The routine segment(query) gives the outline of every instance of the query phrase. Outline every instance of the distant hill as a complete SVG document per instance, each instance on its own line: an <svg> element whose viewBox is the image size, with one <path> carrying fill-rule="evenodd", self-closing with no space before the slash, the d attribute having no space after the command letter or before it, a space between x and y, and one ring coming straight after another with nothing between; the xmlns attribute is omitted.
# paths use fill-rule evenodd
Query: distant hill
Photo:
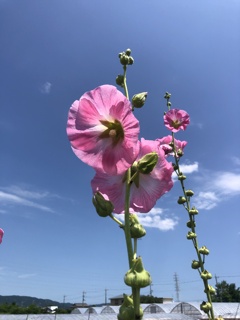
<svg viewBox="0 0 240 320"><path fill-rule="evenodd" d="M42 299L34 297L26 296L10 295L12 296L1 296L0 294L0 305L6 303L10 304L14 303L18 306L23 307L27 307L33 304L39 307L56 306L57 306L62 309L67 309L71 308L72 304L70 303L62 303L58 302L48 299Z"/></svg>

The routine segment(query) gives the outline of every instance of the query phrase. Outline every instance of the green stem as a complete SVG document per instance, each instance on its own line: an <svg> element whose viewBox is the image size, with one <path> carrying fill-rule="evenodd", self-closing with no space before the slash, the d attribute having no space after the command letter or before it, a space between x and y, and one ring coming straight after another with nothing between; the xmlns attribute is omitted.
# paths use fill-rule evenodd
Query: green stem
<svg viewBox="0 0 240 320"><path fill-rule="evenodd" d="M114 216L113 215L113 214L108 215L111 216L109 217L121 226L119 227L123 227L123 223Z"/></svg>
<svg viewBox="0 0 240 320"><path fill-rule="evenodd" d="M126 77L126 73L127 67L125 64L123 67L124 72L123 76L124 76L123 82L123 86L125 93L125 94L127 98L128 99L129 99L128 88L127 89Z"/></svg>
<svg viewBox="0 0 240 320"><path fill-rule="evenodd" d="M129 210L130 204L130 199L131 177L131 169L130 167L127 171L126 187L125 196L125 224L124 228L126 244L127 248L129 265L129 268L132 268L133 264L133 259L136 255L137 243L138 242L134 241L134 251L133 249L131 236L130 229L130 223L129 218L130 214ZM135 318L136 320L140 318L140 289L132 288L133 303L134 303ZM123 67L124 73L123 86L127 100L129 97L126 79L126 73L127 67L125 64Z"/></svg>
<svg viewBox="0 0 240 320"><path fill-rule="evenodd" d="M184 206L188 213L190 221L192 222L191 225L191 231L196 234L195 221L194 216L189 213L190 208L191 210L190 202L190 198L191 197L187 196L183 180L180 180L181 187L185 198L186 198L186 203ZM203 282L205 291L208 302L211 304L211 308L208 314L208 316L209 320L213 320L215 319L212 304L211 294L209 292L208 284L208 280L202 278ZM205 262L199 252L199 248L197 238L192 239L192 240L200 265L200 271L198 268L199 274L205 270L204 263ZM174 143L174 133L172 133L172 140L174 157L175 159L176 169L175 171L178 177L181 173L179 166L179 159L177 155Z"/></svg>
<svg viewBox="0 0 240 320"><path fill-rule="evenodd" d="M128 255L129 266L130 268L132 267L133 251L132 243L131 239L130 228L129 216L130 216L129 210L130 200L130 190L131 186L130 182L131 178L131 169L129 168L127 172L126 186L125 197L125 226L124 228L126 243Z"/></svg>

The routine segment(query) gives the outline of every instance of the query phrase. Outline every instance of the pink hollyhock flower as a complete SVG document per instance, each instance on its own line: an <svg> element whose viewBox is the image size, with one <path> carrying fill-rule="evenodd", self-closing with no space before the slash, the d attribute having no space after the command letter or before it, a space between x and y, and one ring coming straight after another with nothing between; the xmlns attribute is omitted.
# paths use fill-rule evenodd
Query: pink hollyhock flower
<svg viewBox="0 0 240 320"><path fill-rule="evenodd" d="M172 164L165 159L165 153L159 146L159 142L149 140L141 139L140 151L138 156L136 162L142 158L145 155L152 152L156 152L158 156L158 162L152 171L148 174L139 173L139 179L137 185L134 180L131 185L130 196L130 207L133 211L145 213L150 211L154 206L160 197L171 189L173 185L173 182L171 178L173 170ZM124 211L125 199L125 191L126 187L125 178L125 174L110 176L101 172L97 172L91 183L92 187L94 193L98 191L102 193L106 199L111 201L114 204L114 213L121 213Z"/></svg>
<svg viewBox="0 0 240 320"><path fill-rule="evenodd" d="M85 93L80 99L74 102L69 111L67 126L67 134L73 150L77 157L95 169L113 175L119 174L127 170L132 164L138 155L139 149L139 143L138 138L139 130L139 123L131 111L131 105L128 99L119 91L114 86L108 85L104 85Z"/></svg>
<svg viewBox="0 0 240 320"><path fill-rule="evenodd" d="M3 229L0 228L0 245L2 242L2 240L4 233Z"/></svg>
<svg viewBox="0 0 240 320"><path fill-rule="evenodd" d="M183 130L185 130L187 126L190 122L190 118L188 114L188 113L183 110L175 109L170 109L164 116L164 123L166 127L170 130L175 133L182 129Z"/></svg>
<svg viewBox="0 0 240 320"><path fill-rule="evenodd" d="M166 156L172 155L173 156L174 156L173 149L169 144L172 142L172 136L170 135L167 136L160 139L155 139L160 143L160 147L164 150ZM183 150L186 145L187 145L187 141L182 141L175 139L174 138L174 143L176 152L177 154L178 150Z"/></svg>

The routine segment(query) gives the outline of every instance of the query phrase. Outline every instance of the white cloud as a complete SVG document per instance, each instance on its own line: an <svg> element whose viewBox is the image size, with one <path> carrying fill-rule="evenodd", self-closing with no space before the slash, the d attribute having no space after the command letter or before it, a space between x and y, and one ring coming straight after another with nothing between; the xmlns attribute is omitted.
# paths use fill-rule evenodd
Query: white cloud
<svg viewBox="0 0 240 320"><path fill-rule="evenodd" d="M220 172L217 176L214 182L214 185L215 187L221 194L226 195L235 195L240 194L240 174L238 174L230 172Z"/></svg>
<svg viewBox="0 0 240 320"><path fill-rule="evenodd" d="M202 209L209 210L213 208L217 205L220 200L217 195L213 192L209 192L211 191L207 192L200 192L197 196L197 197L193 199L193 202L196 208L198 209Z"/></svg>
<svg viewBox="0 0 240 320"><path fill-rule="evenodd" d="M199 165L198 162L194 162L193 164L180 164L179 166L180 170L184 175L186 174L190 174L194 172L198 172ZM176 180L177 178L177 176L175 172L173 172L172 176L173 180Z"/></svg>
<svg viewBox="0 0 240 320"><path fill-rule="evenodd" d="M40 192L25 190L27 189L14 185L7 187L1 187L1 189L8 192L9 193L14 194L18 196L30 199L40 199L45 198L50 195L49 192Z"/></svg>
<svg viewBox="0 0 240 320"><path fill-rule="evenodd" d="M155 207L150 212L146 213L137 213L138 217L140 224L141 224L145 227L152 228L156 228L162 231L165 231L174 230L174 229L178 223L178 218L174 216L170 217L167 217L163 209ZM124 214L118 214L117 217L118 218L122 221L124 221Z"/></svg>
<svg viewBox="0 0 240 320"><path fill-rule="evenodd" d="M232 172L205 172L197 177L198 183L201 189L199 193L195 192L195 195L192 201L197 208L200 209L210 210L217 206L220 202L228 200L234 196L240 195L240 174Z"/></svg>
<svg viewBox="0 0 240 320"><path fill-rule="evenodd" d="M52 84L50 82L46 82L39 87L41 88L39 88L41 93L44 94L49 94L51 90Z"/></svg>
<svg viewBox="0 0 240 320"><path fill-rule="evenodd" d="M22 197L9 193L2 191L0 191L0 199L2 204L9 205L21 205L35 208L43 211L52 212L52 213L54 212L51 208L26 199Z"/></svg>
<svg viewBox="0 0 240 320"><path fill-rule="evenodd" d="M198 172L198 168L199 168L198 162L194 162L193 164L180 164L180 169L183 174L190 174L194 172Z"/></svg>

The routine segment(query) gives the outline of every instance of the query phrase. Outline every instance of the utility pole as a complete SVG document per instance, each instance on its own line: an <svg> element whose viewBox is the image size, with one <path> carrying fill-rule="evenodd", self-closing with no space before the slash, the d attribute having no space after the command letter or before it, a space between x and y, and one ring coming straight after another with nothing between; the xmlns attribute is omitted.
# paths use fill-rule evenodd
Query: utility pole
<svg viewBox="0 0 240 320"><path fill-rule="evenodd" d="M150 286L150 296L152 296L153 290L152 289L152 285L153 285L151 281Z"/></svg>
<svg viewBox="0 0 240 320"><path fill-rule="evenodd" d="M65 303L66 294L65 296L64 294L63 299L63 303Z"/></svg>
<svg viewBox="0 0 240 320"><path fill-rule="evenodd" d="M179 301L179 290L180 292L179 283L178 276L176 272L174 274L175 288L177 300L178 303Z"/></svg>
<svg viewBox="0 0 240 320"><path fill-rule="evenodd" d="M108 289L105 289L105 305L109 304L107 302L107 293Z"/></svg>
<svg viewBox="0 0 240 320"><path fill-rule="evenodd" d="M83 290L82 297L82 304L86 303L85 302L85 296L86 292L84 291Z"/></svg>

